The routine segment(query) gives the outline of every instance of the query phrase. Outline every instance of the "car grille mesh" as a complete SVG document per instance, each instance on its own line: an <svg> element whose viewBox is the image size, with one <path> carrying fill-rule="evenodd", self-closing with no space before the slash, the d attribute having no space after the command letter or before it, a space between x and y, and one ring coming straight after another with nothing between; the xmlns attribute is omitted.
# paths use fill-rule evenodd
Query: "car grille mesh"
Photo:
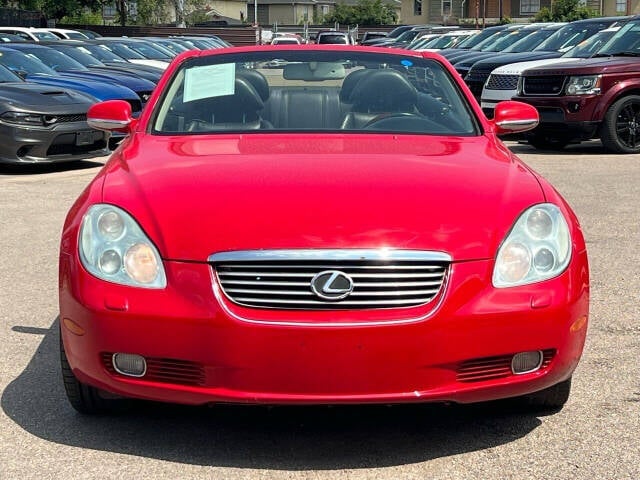
<svg viewBox="0 0 640 480"><path fill-rule="evenodd" d="M486 89L497 90L516 90L518 82L519 76L517 75L504 75L492 74L489 78L486 85Z"/></svg>
<svg viewBox="0 0 640 480"><path fill-rule="evenodd" d="M239 305L261 308L322 310L389 308L411 307L428 303L438 294L444 282L448 268L448 262L430 261L373 261L342 260L252 261L213 264L224 295ZM353 291L345 298L337 301L325 300L313 293L311 286L312 280L319 272L336 270L348 275L353 281Z"/></svg>
<svg viewBox="0 0 640 480"><path fill-rule="evenodd" d="M206 382L206 377L204 368L201 364L194 362L182 360L162 358L152 358L146 357L146 371L144 376L139 378L142 380L183 385L203 386ZM113 353L107 352L103 352L101 356L104 367L111 375L117 376L126 377L115 370L112 360Z"/></svg>
<svg viewBox="0 0 640 480"><path fill-rule="evenodd" d="M559 95L562 93L565 77L561 75L550 75L548 76L527 76L523 77L523 93L526 95Z"/></svg>
<svg viewBox="0 0 640 480"><path fill-rule="evenodd" d="M498 356L481 358L464 361L457 367L457 381L462 382L474 382L498 379L507 377L513 375L511 365L513 355ZM548 367L556 352L554 349L543 350L543 359L540 370Z"/></svg>

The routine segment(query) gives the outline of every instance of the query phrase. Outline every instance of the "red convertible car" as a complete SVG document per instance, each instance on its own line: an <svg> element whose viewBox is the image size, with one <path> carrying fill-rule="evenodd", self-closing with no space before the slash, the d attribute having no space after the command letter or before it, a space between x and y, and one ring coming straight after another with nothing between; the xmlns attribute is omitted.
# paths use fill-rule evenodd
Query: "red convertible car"
<svg viewBox="0 0 640 480"><path fill-rule="evenodd" d="M186 52L172 62L139 119L133 118L128 103L115 100L93 105L88 114L91 126L129 134L70 210L62 233L59 276L62 375L70 404L84 414L110 410L125 397L188 404L220 403L307 404L435 402L471 403L512 397L527 407L558 410L568 399L573 372L581 356L587 327L589 287L587 255L580 226L570 207L546 181L510 153L496 135L535 127L539 116L532 106L508 101L496 105L494 120L488 121L453 68L437 54L344 46L285 46Z"/></svg>

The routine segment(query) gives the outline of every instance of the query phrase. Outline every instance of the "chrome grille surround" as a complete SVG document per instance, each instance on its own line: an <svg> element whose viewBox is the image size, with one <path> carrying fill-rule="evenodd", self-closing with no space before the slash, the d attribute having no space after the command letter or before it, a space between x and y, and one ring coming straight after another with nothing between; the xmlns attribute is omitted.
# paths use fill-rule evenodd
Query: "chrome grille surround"
<svg viewBox="0 0 640 480"><path fill-rule="evenodd" d="M445 253L426 251L385 249L295 250L259 250L224 252L211 255L208 260L214 270L217 281L227 299L242 306L263 309L332 310L403 308L425 305L437 297L445 283L452 257ZM311 285L313 278L322 271L340 271L354 280L353 291L344 298L336 301L324 300L314 294Z"/></svg>

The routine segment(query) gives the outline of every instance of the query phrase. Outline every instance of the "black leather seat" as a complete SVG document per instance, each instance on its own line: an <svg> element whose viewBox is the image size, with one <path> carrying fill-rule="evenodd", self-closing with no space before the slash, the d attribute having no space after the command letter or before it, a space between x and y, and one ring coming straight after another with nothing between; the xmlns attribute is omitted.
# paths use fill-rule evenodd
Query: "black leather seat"
<svg viewBox="0 0 640 480"><path fill-rule="evenodd" d="M412 114L417 113L416 105L417 101L417 90L402 73L390 70L378 70L365 74L357 81L348 100L353 104L352 110L344 118L341 127L343 129L360 129L376 118L388 114L405 113Z"/></svg>
<svg viewBox="0 0 640 480"><path fill-rule="evenodd" d="M242 76L237 76L234 85L234 93L229 95L205 98L185 104L188 120L185 121L185 130L194 132L201 131L234 130L240 130L270 128L269 124L262 119L260 113L264 108L264 103L261 96L248 79Z"/></svg>

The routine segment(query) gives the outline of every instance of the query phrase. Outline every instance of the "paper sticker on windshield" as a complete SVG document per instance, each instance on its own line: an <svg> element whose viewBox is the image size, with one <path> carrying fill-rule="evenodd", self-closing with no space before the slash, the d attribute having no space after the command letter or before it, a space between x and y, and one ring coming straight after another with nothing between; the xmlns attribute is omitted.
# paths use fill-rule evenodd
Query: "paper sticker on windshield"
<svg viewBox="0 0 640 480"><path fill-rule="evenodd" d="M186 70L185 74L183 102L188 102L204 98L216 97L234 94L235 76L235 63L225 64L194 67Z"/></svg>

